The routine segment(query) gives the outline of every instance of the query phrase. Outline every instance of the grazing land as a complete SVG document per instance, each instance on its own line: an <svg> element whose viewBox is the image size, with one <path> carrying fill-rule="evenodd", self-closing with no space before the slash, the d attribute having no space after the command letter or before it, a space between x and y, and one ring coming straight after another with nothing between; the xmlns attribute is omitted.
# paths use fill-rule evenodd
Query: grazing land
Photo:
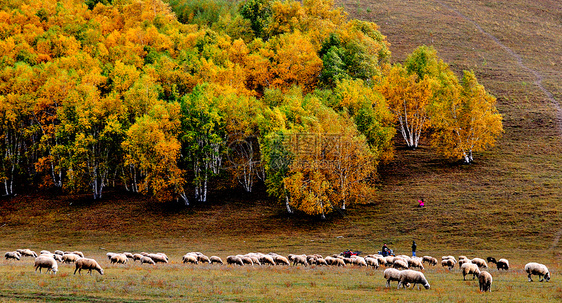
<svg viewBox="0 0 562 303"><path fill-rule="evenodd" d="M57 276L34 273L32 259L0 261L0 301L87 301L91 302L156 301L317 301L344 302L401 301L446 302L481 301L504 302L558 302L562 299L561 274L562 196L562 123L560 107L562 91L562 5L557 1L457 1L453 0L425 1L370 0L366 1L338 1L352 17L375 22L390 43L394 62L400 62L420 44L433 45L441 57L457 72L471 68L488 91L498 98L498 109L502 113L505 132L497 147L475 156L475 164L465 165L439 158L424 141L417 150L406 150L398 137L396 159L381 167L377 198L369 204L355 207L322 221L284 214L283 207L269 200L261 187L252 195L236 192L214 192L209 205L181 208L156 203L139 196L110 191L102 202L92 202L88 196L63 196L33 193L0 200L0 248L3 252L23 248L55 250L80 250L99 261L106 274L73 276L74 266L61 264ZM431 286L430 290L399 290L386 288L381 269L317 267L242 267L181 264L181 256L190 251L199 251L225 259L227 255L254 252L298 253L327 255L351 249L373 254L386 242L399 254L408 254L412 239L418 243L418 255L431 255L439 259L443 255L508 258L512 268L507 273L489 269L494 278L491 293L480 294L477 281L463 280L458 268L450 272L440 266L427 268L424 272ZM172 262L153 266L135 264L111 265L104 254L111 252L166 252ZM547 265L553 274L551 282L528 282L523 266L532 260ZM426 199L426 208L418 209L415 203L420 196Z"/></svg>

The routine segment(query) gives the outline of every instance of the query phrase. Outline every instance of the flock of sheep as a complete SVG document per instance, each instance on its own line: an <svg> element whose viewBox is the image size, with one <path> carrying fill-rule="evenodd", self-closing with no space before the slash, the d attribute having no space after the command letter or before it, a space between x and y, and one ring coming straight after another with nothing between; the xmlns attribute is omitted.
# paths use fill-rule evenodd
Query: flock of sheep
<svg viewBox="0 0 562 303"><path fill-rule="evenodd" d="M422 272L413 269L424 270L424 264L435 267L438 263L437 259L430 256L412 257L406 255L392 256L384 256L377 254L368 255L364 257L354 256L347 258L340 254L323 257L317 254L311 255L299 255L291 254L286 257L275 253L249 253L244 255L231 255L226 258L226 263L230 265L265 265L276 266L281 265L306 266L310 265L325 266L345 266L349 265L371 267L377 269L381 266L387 267L383 274L388 288L391 281L398 281L398 288L414 287L417 283L419 289L421 285L428 289L430 285ZM15 251L5 253L5 259L19 260L23 257L35 257L34 268L40 272L44 268L49 272L56 274L58 267L58 263L75 263L74 274L81 273L81 269L88 270L91 275L93 270L98 271L102 276L104 272L96 260L84 257L83 253L79 251L65 252L58 250L53 253L41 250L40 255L28 249L19 249ZM467 276L473 275L473 279L478 278L480 291L491 291L492 277L490 273L484 270L488 268L486 260L479 258L469 259L465 256L459 256L458 262L454 256L442 256L441 266L452 270L457 263L465 281ZM163 253L114 253L108 252L107 257L111 264L124 264L131 260L138 261L143 264L169 263L169 257ZM182 262L196 264L204 263L211 264L225 264L219 256L207 256L199 252L189 252L182 257ZM528 280L532 281L532 275L539 275L539 281L549 281L551 277L549 270L545 265L533 262L525 265L525 271L528 275ZM488 263L495 263L498 270L510 270L509 262L506 258L497 260L492 257L487 257Z"/></svg>

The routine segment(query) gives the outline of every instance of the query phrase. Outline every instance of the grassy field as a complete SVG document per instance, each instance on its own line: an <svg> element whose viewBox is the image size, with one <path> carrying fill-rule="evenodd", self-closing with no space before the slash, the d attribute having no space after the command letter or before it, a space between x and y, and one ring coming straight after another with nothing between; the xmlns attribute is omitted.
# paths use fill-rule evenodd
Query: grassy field
<svg viewBox="0 0 562 303"><path fill-rule="evenodd" d="M103 276L72 276L72 266L62 264L56 276L34 273L31 259L18 262L2 260L0 264L0 301L276 301L376 301L457 302L475 301L532 302L562 301L561 271L562 199L562 123L556 102L562 100L562 4L556 1L467 1L445 0L438 1L352 0L339 2L353 17L376 22L390 42L394 60L400 62L420 44L433 45L443 59L457 72L471 68L487 90L498 98L498 107L504 118L504 135L496 148L476 155L474 165L463 165L440 158L424 143L415 151L404 149L399 139L395 160L381 168L378 198L369 204L352 208L344 215L336 214L326 221L288 216L259 190L257 194L216 192L210 206L179 209L156 204L141 197L109 192L101 203L92 203L88 197L67 197L31 194L0 200L0 252L27 247L36 250L81 250L100 261L107 273ZM369 253L377 251L385 241L398 253L408 254L412 239L418 242L418 255L466 255L470 257L506 257L514 268L505 274L491 269L494 280L492 293L480 294L476 281L464 282L458 269L449 272L439 267L425 269L425 274L432 286L428 291L386 289L381 269L301 267L279 268L212 266L192 266L180 264L181 256L188 251L199 251L224 258L228 255L251 252L304 253L332 254L349 248ZM110 265L104 255L109 251L161 251L171 256L172 264L154 266ZM554 276L550 283L529 283L523 271L524 264L531 261L545 263ZM427 208L415 208L418 197L425 197Z"/></svg>

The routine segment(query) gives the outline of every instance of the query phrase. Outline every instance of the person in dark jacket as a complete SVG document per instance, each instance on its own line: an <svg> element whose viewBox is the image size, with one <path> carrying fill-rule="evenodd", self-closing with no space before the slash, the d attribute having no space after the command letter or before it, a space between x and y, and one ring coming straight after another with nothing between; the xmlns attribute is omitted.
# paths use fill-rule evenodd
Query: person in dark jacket
<svg viewBox="0 0 562 303"><path fill-rule="evenodd" d="M417 246L415 241L413 241L412 246L412 256L414 257L416 256L416 252Z"/></svg>
<svg viewBox="0 0 562 303"><path fill-rule="evenodd" d="M390 251L390 250L386 244L387 243L385 243L382 248L381 253L383 257L385 257L389 255Z"/></svg>

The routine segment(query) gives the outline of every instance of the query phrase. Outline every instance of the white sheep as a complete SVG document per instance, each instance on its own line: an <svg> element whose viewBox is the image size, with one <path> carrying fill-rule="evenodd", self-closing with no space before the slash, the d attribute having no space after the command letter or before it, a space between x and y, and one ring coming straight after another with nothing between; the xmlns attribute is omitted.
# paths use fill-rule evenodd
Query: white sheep
<svg viewBox="0 0 562 303"><path fill-rule="evenodd" d="M479 283L479 289L481 292L485 292L487 291L491 292L492 278L491 274L486 271L481 271L478 277Z"/></svg>
<svg viewBox="0 0 562 303"><path fill-rule="evenodd" d="M62 260L64 263L71 264L69 263L75 262L81 258L80 256L72 253L67 253L69 254L65 254L62 256Z"/></svg>
<svg viewBox="0 0 562 303"><path fill-rule="evenodd" d="M107 253L106 254L106 255L109 261L110 260L111 260L112 257L118 253L109 252Z"/></svg>
<svg viewBox="0 0 562 303"><path fill-rule="evenodd" d="M54 254L60 255L60 256L64 255L64 252L60 250L55 250Z"/></svg>
<svg viewBox="0 0 562 303"><path fill-rule="evenodd" d="M417 258L410 258L408 261L408 267L411 268L419 268L420 270L424 270L424 267L422 263L421 259Z"/></svg>
<svg viewBox="0 0 562 303"><path fill-rule="evenodd" d="M52 253L50 251L46 250L41 250L40 253L40 255L49 255Z"/></svg>
<svg viewBox="0 0 562 303"><path fill-rule="evenodd" d="M6 252L5 255L6 260L11 259L19 260L21 259L21 255L20 253L16 251L11 251L13 252Z"/></svg>
<svg viewBox="0 0 562 303"><path fill-rule="evenodd" d="M260 257L260 262L263 264L275 265L275 262L272 256L270 255L266 255L262 254Z"/></svg>
<svg viewBox="0 0 562 303"><path fill-rule="evenodd" d="M137 254L133 254L133 261L135 261L139 260L144 256L141 254L135 253Z"/></svg>
<svg viewBox="0 0 562 303"><path fill-rule="evenodd" d="M122 254L115 254L111 257L110 262L112 264L116 263L119 264L123 264L127 263L128 259L126 255Z"/></svg>
<svg viewBox="0 0 562 303"><path fill-rule="evenodd" d="M286 257L278 255L274 256L274 258L276 265L290 265L289 261Z"/></svg>
<svg viewBox="0 0 562 303"><path fill-rule="evenodd" d="M221 258L217 256L211 256L209 259L209 260L211 264L215 263L224 264Z"/></svg>
<svg viewBox="0 0 562 303"><path fill-rule="evenodd" d="M326 266L328 265L327 261L323 258L317 258L316 260L316 264L320 266L321 265Z"/></svg>
<svg viewBox="0 0 562 303"><path fill-rule="evenodd" d="M466 275L471 274L473 275L473 279L479 275L480 273L479 267L475 264L471 263L464 263L461 268L463 276L463 280L466 280Z"/></svg>
<svg viewBox="0 0 562 303"><path fill-rule="evenodd" d="M527 263L525 266L525 272L527 272L528 276L529 282L533 282L531 276L534 275L538 275L539 277L539 282L541 282L544 280L549 281L551 277L550 273L548 269L545 265L539 263L531 262L532 263Z"/></svg>
<svg viewBox="0 0 562 303"><path fill-rule="evenodd" d="M197 255L198 261L204 263L209 263L210 265L211 261L208 256L207 256L203 254L199 254L201 255Z"/></svg>
<svg viewBox="0 0 562 303"><path fill-rule="evenodd" d="M124 255L129 259L133 259L133 254L129 252L123 252Z"/></svg>
<svg viewBox="0 0 562 303"><path fill-rule="evenodd" d="M39 269L40 273L42 268L47 268L47 272L52 271L50 272L55 274L58 270L58 265L55 259L51 257L43 255L42 256L38 256L35 260L34 264L35 270Z"/></svg>
<svg viewBox="0 0 562 303"><path fill-rule="evenodd" d="M472 263L477 265L480 268L488 268L488 266L485 260L480 258L473 258L471 261Z"/></svg>
<svg viewBox="0 0 562 303"><path fill-rule="evenodd" d="M459 268L461 268L463 264L470 263L472 263L472 261L468 259L459 259L458 264L459 264Z"/></svg>
<svg viewBox="0 0 562 303"><path fill-rule="evenodd" d="M49 253L43 253L39 256L45 256L50 257L54 259L55 259L55 261L59 262L63 262L62 257L61 255Z"/></svg>
<svg viewBox="0 0 562 303"><path fill-rule="evenodd" d="M384 277L387 281L385 286L390 288L390 281L400 281L400 271L394 268L389 268L384 271Z"/></svg>
<svg viewBox="0 0 562 303"><path fill-rule="evenodd" d="M151 257L145 256L141 256L140 261L141 265L145 263L153 265L157 264L155 262L155 261L150 258Z"/></svg>
<svg viewBox="0 0 562 303"><path fill-rule="evenodd" d="M192 253L186 253L182 258L182 263L187 263L198 264L199 262L198 256Z"/></svg>
<svg viewBox="0 0 562 303"><path fill-rule="evenodd" d="M407 261L404 260L400 258L396 258L394 261L393 266L393 268L400 269L408 269L408 265Z"/></svg>
<svg viewBox="0 0 562 303"><path fill-rule="evenodd" d="M368 266L372 266L373 268L378 269L379 267L379 266L378 262L376 258L368 257L365 258L366 263Z"/></svg>
<svg viewBox="0 0 562 303"><path fill-rule="evenodd" d="M76 267L74 273L75 275L77 270L80 275L81 275L81 269L88 270L90 275L92 274L92 270L96 270L97 271L102 275L104 274L104 271L98 263L93 259L85 258L81 258L76 261Z"/></svg>
<svg viewBox="0 0 562 303"><path fill-rule="evenodd" d="M451 259L443 259L441 262L442 267L448 267L449 270L452 270L454 268L455 262Z"/></svg>
<svg viewBox="0 0 562 303"><path fill-rule="evenodd" d="M412 283L412 287L414 287L417 283L418 285L418 289L420 288L419 285L423 285L425 289L429 289L430 285L422 272L411 270L403 270L405 271L401 271L399 276L400 280L398 284L398 289L399 289L401 285L404 289L405 288L407 283Z"/></svg>
<svg viewBox="0 0 562 303"><path fill-rule="evenodd" d="M37 253L29 249L18 249L17 252L19 252L22 257L38 257Z"/></svg>
<svg viewBox="0 0 562 303"><path fill-rule="evenodd" d="M154 262L159 263L168 263L168 261L167 257L161 254L148 254L147 256L151 258Z"/></svg>
<svg viewBox="0 0 562 303"><path fill-rule="evenodd" d="M84 258L84 254L80 251L72 251L74 252L70 252L77 255L81 257L82 258Z"/></svg>
<svg viewBox="0 0 562 303"><path fill-rule="evenodd" d="M426 262L430 265L434 266L437 265L437 259L433 257L429 256L423 256L422 261L422 263Z"/></svg>
<svg viewBox="0 0 562 303"><path fill-rule="evenodd" d="M227 256L227 264L233 264L243 266L244 264L241 258L240 258L236 256L230 255L232 256Z"/></svg>
<svg viewBox="0 0 562 303"><path fill-rule="evenodd" d="M503 259L499 259L496 264L498 270L502 269L507 270L509 270L509 261L507 259L501 258Z"/></svg>

